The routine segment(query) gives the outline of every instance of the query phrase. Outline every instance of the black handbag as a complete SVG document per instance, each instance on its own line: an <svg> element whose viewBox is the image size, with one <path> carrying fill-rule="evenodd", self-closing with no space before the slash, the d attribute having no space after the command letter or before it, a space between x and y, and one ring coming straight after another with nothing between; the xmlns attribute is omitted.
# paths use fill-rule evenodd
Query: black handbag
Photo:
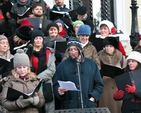
<svg viewBox="0 0 141 113"><path fill-rule="evenodd" d="M53 92L52 88L51 83L43 83L43 94L45 99L45 103L48 103L53 101Z"/></svg>

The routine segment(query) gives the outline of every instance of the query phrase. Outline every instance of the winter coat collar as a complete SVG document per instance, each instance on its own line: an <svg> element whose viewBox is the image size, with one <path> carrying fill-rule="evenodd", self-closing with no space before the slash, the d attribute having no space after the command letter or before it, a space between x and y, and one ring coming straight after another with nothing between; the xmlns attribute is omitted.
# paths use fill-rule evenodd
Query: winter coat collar
<svg viewBox="0 0 141 113"><path fill-rule="evenodd" d="M113 56L112 57L111 59L110 55L109 55L104 51L106 50L102 50L99 52L99 56L101 60L104 64L108 64L117 65L122 58L122 55L120 51L116 49L116 50Z"/></svg>

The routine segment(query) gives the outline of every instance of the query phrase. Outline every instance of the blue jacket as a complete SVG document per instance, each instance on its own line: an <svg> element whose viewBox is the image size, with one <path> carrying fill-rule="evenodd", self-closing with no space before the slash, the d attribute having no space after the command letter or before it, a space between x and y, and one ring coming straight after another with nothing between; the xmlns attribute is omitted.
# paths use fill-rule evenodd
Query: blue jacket
<svg viewBox="0 0 141 113"><path fill-rule="evenodd" d="M80 92L78 91L68 91L62 96L59 95L58 90L59 85L57 81L57 80L66 81L70 81L74 82L77 88L79 89L79 83L77 67L75 60L71 59L73 58L68 58L60 63L57 68L56 72L53 79L54 95L61 100L61 107L62 109L66 109L81 108ZM83 105L85 108L94 107L95 107L95 103L89 100L90 97L94 97L96 103L100 97L102 93L103 89L103 84L99 70L96 63L93 60L86 58L85 57L84 62L81 62L79 68L80 66L80 74L82 90L83 101Z"/></svg>

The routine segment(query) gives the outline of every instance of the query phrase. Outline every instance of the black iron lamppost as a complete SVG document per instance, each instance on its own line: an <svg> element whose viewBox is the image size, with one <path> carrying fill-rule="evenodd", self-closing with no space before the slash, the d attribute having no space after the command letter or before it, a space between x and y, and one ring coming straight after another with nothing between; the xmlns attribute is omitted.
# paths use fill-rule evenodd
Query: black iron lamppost
<svg viewBox="0 0 141 113"><path fill-rule="evenodd" d="M129 8L131 8L132 16L131 30L130 40L130 44L132 47L133 50L134 48L137 44L138 43L139 31L138 23L137 12L138 7L137 4L137 0L131 0L131 5L133 5Z"/></svg>

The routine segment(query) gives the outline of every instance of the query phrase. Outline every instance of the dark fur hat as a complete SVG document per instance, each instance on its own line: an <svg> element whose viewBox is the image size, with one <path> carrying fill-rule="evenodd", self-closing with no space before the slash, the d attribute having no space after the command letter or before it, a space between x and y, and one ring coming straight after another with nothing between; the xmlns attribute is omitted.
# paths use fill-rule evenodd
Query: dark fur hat
<svg viewBox="0 0 141 113"><path fill-rule="evenodd" d="M29 33L31 30L31 28L27 26L22 26L24 27L20 27L16 29L16 34L20 39L25 40L30 40L31 38L29 34Z"/></svg>
<svg viewBox="0 0 141 113"><path fill-rule="evenodd" d="M115 47L117 50L118 48L119 42L116 37L106 37L103 41L103 47L105 47L107 45L111 45Z"/></svg>

